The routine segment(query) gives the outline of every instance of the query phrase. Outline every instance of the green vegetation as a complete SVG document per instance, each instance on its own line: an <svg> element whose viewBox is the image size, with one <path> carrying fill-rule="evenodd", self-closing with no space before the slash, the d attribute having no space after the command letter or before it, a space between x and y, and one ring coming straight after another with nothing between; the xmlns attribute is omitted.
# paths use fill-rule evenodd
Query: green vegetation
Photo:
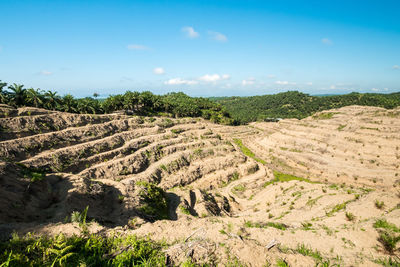
<svg viewBox="0 0 400 267"><path fill-rule="evenodd" d="M244 192L246 189L246 187L242 184L240 184L232 188L232 192L235 193L235 194Z"/></svg>
<svg viewBox="0 0 400 267"><path fill-rule="evenodd" d="M154 220L161 219L168 219L168 206L166 197L165 192L154 184L142 181L136 183L137 186L142 187L139 194L140 198L140 205L139 210L144 213L144 215Z"/></svg>
<svg viewBox="0 0 400 267"><path fill-rule="evenodd" d="M276 266L279 267L289 267L289 265L286 261L285 259L277 259L276 262Z"/></svg>
<svg viewBox="0 0 400 267"><path fill-rule="evenodd" d="M347 220L350 221L354 221L355 219L355 215L354 214L350 212L346 212L345 215Z"/></svg>
<svg viewBox="0 0 400 267"><path fill-rule="evenodd" d="M74 113L96 114L111 113L115 111L124 110L129 114L152 116L155 115L165 115L175 117L200 117L211 120L212 122L224 124L237 124L229 115L220 104L214 102L208 99L199 97L190 97L183 93L169 93L165 95L155 95L148 91L140 92L134 92L128 91L124 94L113 95L101 100L96 98L97 96L78 99L69 94L61 97L55 92L49 91L45 92L39 89L25 89L23 85L13 84L7 87L7 83L0 82L0 104L6 104L15 107L20 107L27 106Z"/></svg>
<svg viewBox="0 0 400 267"><path fill-rule="evenodd" d="M339 114L336 112L323 112L325 113L321 113L319 114L313 115L313 119L323 120L327 119L331 119L335 114Z"/></svg>
<svg viewBox="0 0 400 267"><path fill-rule="evenodd" d="M385 219L377 219L373 225L374 228L381 229L385 229L398 233L400 233L400 228L398 227L394 224L387 222L387 220Z"/></svg>
<svg viewBox="0 0 400 267"><path fill-rule="evenodd" d="M268 95L245 97L229 97L209 98L212 100L224 106L234 119L240 123L247 123L253 121L266 121L278 118L296 118L301 119L310 116L315 113L320 111L352 105L376 106L390 109L400 105L400 92L389 94L361 93L352 93L344 95L324 96L312 96L296 91L289 91L272 95ZM322 119L327 119L335 114L329 113L322 113L332 115L321 115L328 117Z"/></svg>
<svg viewBox="0 0 400 267"><path fill-rule="evenodd" d="M297 252L304 256L309 256L313 258L318 261L322 261L323 258L322 257L319 251L313 249L309 247L304 244L299 244L297 247L296 252Z"/></svg>
<svg viewBox="0 0 400 267"><path fill-rule="evenodd" d="M386 258L382 258L374 261L378 264L381 264L382 266L389 267L399 267L400 265L400 259L398 259L394 257L390 257Z"/></svg>
<svg viewBox="0 0 400 267"><path fill-rule="evenodd" d="M165 255L161 252L162 244L155 243L147 239L140 239L135 236L120 236L116 235L108 237L103 237L99 235L65 237L62 233L53 237L45 237L47 236L36 237L29 235L22 237L15 236L9 241L0 243L0 266L165 266Z"/></svg>
<svg viewBox="0 0 400 267"><path fill-rule="evenodd" d="M375 200L375 204L376 208L381 209L383 209L385 205L383 201Z"/></svg>
<svg viewBox="0 0 400 267"><path fill-rule="evenodd" d="M45 171L44 171L41 169L29 167L26 167L24 164L20 163L16 163L17 166L20 167L20 171L24 178L29 178L31 182L33 182L40 181L44 179L46 175Z"/></svg>
<svg viewBox="0 0 400 267"><path fill-rule="evenodd" d="M316 204L317 201L323 197L323 195L319 196L313 199L309 199L306 203L306 205L310 206L311 207Z"/></svg>
<svg viewBox="0 0 400 267"><path fill-rule="evenodd" d="M260 163L265 164L267 162L259 158L257 158L253 152L243 144L241 139L239 139L235 138L234 141L239 147L243 154L251 158Z"/></svg>
<svg viewBox="0 0 400 267"><path fill-rule="evenodd" d="M81 229L82 234L86 235L89 233L86 221L87 214L89 206L86 206L86 207L81 213L77 211L72 212L71 217L71 222L75 222L80 224L79 225Z"/></svg>
<svg viewBox="0 0 400 267"><path fill-rule="evenodd" d="M179 206L180 209L182 213L186 214L187 215L191 215L191 214L190 210L186 207L181 205L182 206Z"/></svg>
<svg viewBox="0 0 400 267"><path fill-rule="evenodd" d="M246 221L245 224L246 227L253 228L265 228L272 227L281 230L286 230L288 226L282 223L269 222L263 223L265 222L258 222Z"/></svg>
<svg viewBox="0 0 400 267"><path fill-rule="evenodd" d="M308 222L304 222L300 224L302 224L302 229L307 231L312 229L311 226L312 228L312 223Z"/></svg>
<svg viewBox="0 0 400 267"><path fill-rule="evenodd" d="M279 182L285 182L294 180L307 182L310 183L317 183L305 178L299 177L292 175L279 172L274 170L273 173L275 178L274 179L267 182L262 185L265 187L271 184L273 184Z"/></svg>
<svg viewBox="0 0 400 267"><path fill-rule="evenodd" d="M332 216L337 212L341 210L346 209L347 204L352 201L347 201L336 205L328 212L326 212L326 216L330 217L331 216Z"/></svg>
<svg viewBox="0 0 400 267"><path fill-rule="evenodd" d="M396 249L397 244L400 240L400 235L396 235L396 234L390 231L384 231L386 230L379 232L379 236L378 241L382 244L386 251L392 254L393 254Z"/></svg>

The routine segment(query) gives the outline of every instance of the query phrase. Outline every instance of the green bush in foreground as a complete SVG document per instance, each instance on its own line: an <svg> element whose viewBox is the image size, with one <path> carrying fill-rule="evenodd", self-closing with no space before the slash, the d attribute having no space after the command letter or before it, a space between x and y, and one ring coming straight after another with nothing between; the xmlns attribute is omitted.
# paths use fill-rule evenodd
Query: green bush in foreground
<svg viewBox="0 0 400 267"><path fill-rule="evenodd" d="M35 237L28 235L22 238L15 235L10 241L0 243L0 266L165 266L165 255L161 252L162 244L156 243L146 239L140 239L135 236L120 237L122 236L103 237L98 235L66 237L62 234L53 237Z"/></svg>
<svg viewBox="0 0 400 267"><path fill-rule="evenodd" d="M139 192L141 205L139 208L139 210L152 219L156 220L157 219L168 219L168 204L166 196L164 191L160 188L155 185L155 184L142 181L136 183L141 189L140 194Z"/></svg>

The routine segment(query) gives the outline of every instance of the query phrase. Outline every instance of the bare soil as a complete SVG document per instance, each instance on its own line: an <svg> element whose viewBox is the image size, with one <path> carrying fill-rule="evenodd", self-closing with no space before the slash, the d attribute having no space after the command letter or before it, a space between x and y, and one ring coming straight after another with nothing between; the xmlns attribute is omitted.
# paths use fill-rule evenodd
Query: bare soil
<svg viewBox="0 0 400 267"><path fill-rule="evenodd" d="M321 112L302 120L290 119L274 122L258 122L238 127L217 125L201 119L185 118L175 119L128 116L115 114L101 115L80 115L29 108L15 109L2 105L0 111L0 238L7 239L12 232L44 234L80 234L77 223L70 223L68 218L73 211L81 211L88 205L89 230L94 233L108 234L114 232L147 236L155 240L165 240L169 245L166 252L174 263L178 264L190 258L197 263L208 262L225 265L237 261L250 266L265 266L268 262L274 265L277 259L283 259L291 266L314 266L321 261L311 255L302 255L299 247L304 246L319 253L323 261L342 266L378 266L377 260L388 256L378 238L378 231L372 226L377 219L384 219L400 227L400 168L400 109L389 110L373 107L352 106ZM154 182L166 192L169 203L169 220L155 220L143 215L139 209L138 181ZM46 170L45 178L35 181L24 172L24 168ZM238 139L256 155L257 161L247 155L235 144L234 139ZM290 181L270 182L282 174L292 175ZM376 200L385 202L382 208L375 207Z"/></svg>

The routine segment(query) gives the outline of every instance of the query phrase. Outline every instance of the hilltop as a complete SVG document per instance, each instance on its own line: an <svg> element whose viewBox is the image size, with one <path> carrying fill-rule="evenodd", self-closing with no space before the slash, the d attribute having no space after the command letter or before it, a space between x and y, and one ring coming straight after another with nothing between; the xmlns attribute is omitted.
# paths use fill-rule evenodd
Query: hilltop
<svg viewBox="0 0 400 267"><path fill-rule="evenodd" d="M353 93L342 95L314 96L296 91L290 91L271 95L267 95L244 97L218 97L210 99L222 105L237 122L242 124L257 121L262 121L271 118L294 118L301 119L310 116L316 112L353 105L372 106L383 107L389 109L395 108L400 105L400 93L383 94L369 93Z"/></svg>

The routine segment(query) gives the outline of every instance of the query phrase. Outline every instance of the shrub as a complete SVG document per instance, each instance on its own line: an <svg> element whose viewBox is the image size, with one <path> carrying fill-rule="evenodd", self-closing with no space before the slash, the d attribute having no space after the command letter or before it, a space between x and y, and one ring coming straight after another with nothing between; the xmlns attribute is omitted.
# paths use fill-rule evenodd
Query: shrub
<svg viewBox="0 0 400 267"><path fill-rule="evenodd" d="M139 210L145 215L151 219L155 220L158 219L168 219L168 206L166 197L165 192L154 184L146 182L140 181L136 183L141 188L139 193L140 199L140 205Z"/></svg>
<svg viewBox="0 0 400 267"><path fill-rule="evenodd" d="M378 240L383 246L387 252L393 254L396 249L396 246L397 244L400 240L400 235L396 235L392 232L390 231L384 230L380 232Z"/></svg>
<svg viewBox="0 0 400 267"><path fill-rule="evenodd" d="M381 209L383 209L385 204L384 203L383 201L375 200L375 204L376 208Z"/></svg>
<svg viewBox="0 0 400 267"><path fill-rule="evenodd" d="M355 215L349 212L346 212L345 215L347 220L350 221L354 221L355 219Z"/></svg>

